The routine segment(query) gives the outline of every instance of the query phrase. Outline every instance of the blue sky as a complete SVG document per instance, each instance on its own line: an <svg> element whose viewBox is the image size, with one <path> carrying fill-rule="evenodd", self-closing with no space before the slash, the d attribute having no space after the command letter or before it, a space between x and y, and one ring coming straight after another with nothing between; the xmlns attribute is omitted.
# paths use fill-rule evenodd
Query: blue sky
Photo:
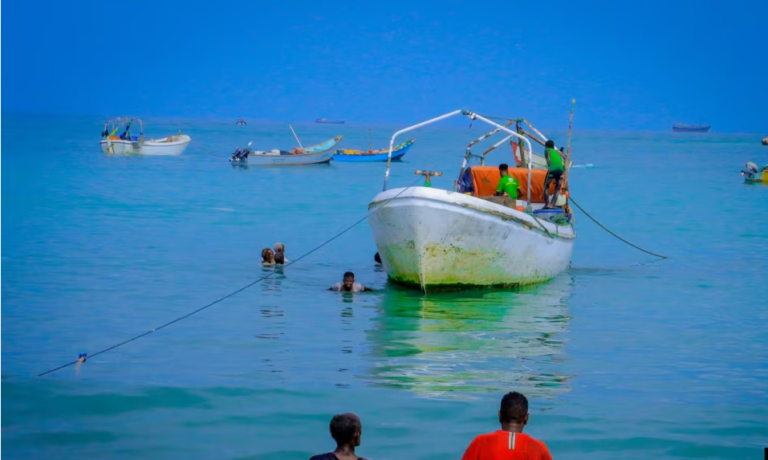
<svg viewBox="0 0 768 460"><path fill-rule="evenodd" d="M526 117L543 127L565 127L571 97L577 99L577 123L580 128L668 130L672 121L712 123L714 131L768 132L768 1L633 2L563 1L537 3L428 1L351 2L167 1L98 2L94 1L46 2L5 2L2 27L3 112L68 113L74 114L237 118L306 121L322 116L362 123L390 122L405 124L464 107L483 113Z"/></svg>

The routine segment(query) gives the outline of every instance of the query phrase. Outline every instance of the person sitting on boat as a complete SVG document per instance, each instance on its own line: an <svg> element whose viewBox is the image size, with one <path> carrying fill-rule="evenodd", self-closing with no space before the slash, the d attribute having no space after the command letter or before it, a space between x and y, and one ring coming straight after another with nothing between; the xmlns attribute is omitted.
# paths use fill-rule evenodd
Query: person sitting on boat
<svg viewBox="0 0 768 460"><path fill-rule="evenodd" d="M509 196L513 200L517 200L518 195L518 191L520 187L519 181L515 178L509 175L508 168L508 164L502 163L499 167L499 171L501 175L501 178L498 184L497 189L496 196Z"/></svg>
<svg viewBox="0 0 768 460"><path fill-rule="evenodd" d="M269 248L264 248L261 253L262 257L262 265L274 265L275 263L275 256L273 251Z"/></svg>
<svg viewBox="0 0 768 460"><path fill-rule="evenodd" d="M373 289L362 285L362 284L355 282L355 277L354 273L349 271L344 273L343 278L343 282L337 283L328 290L334 291L343 292L364 292L373 291Z"/></svg>
<svg viewBox="0 0 768 460"><path fill-rule="evenodd" d="M129 131L129 127L126 127L125 131L120 135L120 139L126 140L130 140L131 139Z"/></svg>
<svg viewBox="0 0 768 460"><path fill-rule="evenodd" d="M554 141L548 140L545 144L545 156L547 161L548 169L544 184L545 202L544 209L553 209L557 201L558 195L561 189L564 171L564 165L562 153L556 149ZM553 180L555 181L555 189L551 202L549 195L549 189L550 185Z"/></svg>

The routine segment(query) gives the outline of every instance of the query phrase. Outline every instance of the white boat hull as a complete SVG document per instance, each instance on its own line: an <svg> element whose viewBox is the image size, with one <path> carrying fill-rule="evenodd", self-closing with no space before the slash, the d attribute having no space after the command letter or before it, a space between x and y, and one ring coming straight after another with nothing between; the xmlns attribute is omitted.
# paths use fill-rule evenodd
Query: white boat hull
<svg viewBox="0 0 768 460"><path fill-rule="evenodd" d="M370 205L369 223L386 272L393 281L421 287L424 291L429 286L504 286L529 284L546 281L568 268L576 235L571 225L559 226L516 210L481 199L451 191L422 187L389 190L378 194Z"/></svg>
<svg viewBox="0 0 768 460"><path fill-rule="evenodd" d="M326 163L331 161L335 152L331 149L329 150L313 153L284 155L264 153L251 153L247 158L248 165L253 165L268 166L272 165L291 166L308 165L313 164Z"/></svg>
<svg viewBox="0 0 768 460"><path fill-rule="evenodd" d="M157 156L174 156L181 155L185 150L191 141L190 136L184 134L177 136L169 136L171 140L151 140L142 142L125 140L111 140L103 139L100 143L102 151L109 154L135 154Z"/></svg>

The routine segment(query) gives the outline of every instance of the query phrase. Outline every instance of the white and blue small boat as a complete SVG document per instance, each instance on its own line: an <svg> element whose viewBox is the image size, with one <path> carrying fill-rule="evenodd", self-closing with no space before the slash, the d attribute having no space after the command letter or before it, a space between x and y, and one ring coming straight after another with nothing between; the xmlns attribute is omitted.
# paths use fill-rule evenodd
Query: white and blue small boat
<svg viewBox="0 0 768 460"><path fill-rule="evenodd" d="M334 157L334 161L347 162L386 162L388 158L389 148L384 149L364 151L359 150L341 149L336 150ZM407 152L416 141L415 139L410 139L392 148L392 161L400 160Z"/></svg>
<svg viewBox="0 0 768 460"><path fill-rule="evenodd" d="M279 165L284 165L291 166L317 164L330 162L333 158L333 148L342 140L343 136L337 136L323 142L304 148L297 147L289 151L275 149L267 151L250 151L250 145L244 149L238 148L232 155L229 161L235 163L264 166Z"/></svg>

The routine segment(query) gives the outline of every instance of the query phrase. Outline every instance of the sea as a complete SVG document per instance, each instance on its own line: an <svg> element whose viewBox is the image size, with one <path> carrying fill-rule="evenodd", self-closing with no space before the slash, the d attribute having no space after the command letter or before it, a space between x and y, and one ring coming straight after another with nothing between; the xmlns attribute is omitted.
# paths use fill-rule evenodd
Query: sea
<svg viewBox="0 0 768 460"><path fill-rule="evenodd" d="M341 163L296 167L236 166L227 160L236 147L291 149L297 144L286 122L249 120L245 127L220 119L144 119L146 137L186 132L193 140L181 157L150 157L102 154L99 145L104 117L2 114L2 454L9 459L302 459L335 449L328 427L333 414L355 412L364 423L359 455L369 459L459 459L474 436L498 429L498 405L505 392L520 391L530 399L530 419L525 432L545 442L555 458L584 459L710 458L763 459L768 436L768 185L746 185L739 173L747 161L768 165L768 148L759 144L765 133L598 132L580 129L576 115L572 141L571 197L596 221L635 246L668 257L663 259L635 249L605 231L579 209L575 210L577 236L571 268L548 283L522 288L423 293L392 284L374 261L376 249L366 218L368 203L382 190L386 163ZM407 133L417 141L401 162L393 163L389 188L413 184L416 169L443 172L432 185L452 189L468 142L490 130L480 122L461 119ZM417 121L388 125L294 123L296 134L304 146L343 134L342 148L384 148L395 131ZM260 252L278 242L285 243L287 259L302 259L285 268L261 267ZM327 291L348 270L375 292L345 295ZM514 161L508 144L488 155L489 164ZM567 143L567 124L544 131L560 145ZM83 352L92 358L41 377L37 375L75 361ZM243 290L190 316L184 316L248 286ZM494 141L474 147L477 154Z"/></svg>

